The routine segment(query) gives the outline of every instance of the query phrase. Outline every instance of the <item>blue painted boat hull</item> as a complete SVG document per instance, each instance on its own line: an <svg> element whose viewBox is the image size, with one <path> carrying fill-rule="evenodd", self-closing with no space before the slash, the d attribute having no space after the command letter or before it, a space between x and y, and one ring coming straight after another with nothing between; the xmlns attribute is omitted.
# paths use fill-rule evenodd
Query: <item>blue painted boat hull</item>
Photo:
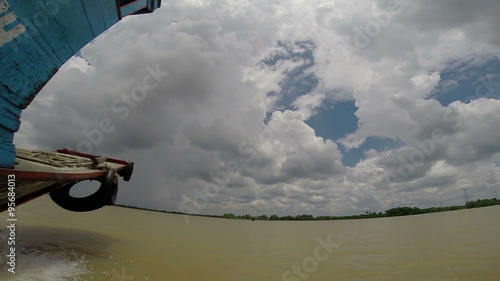
<svg viewBox="0 0 500 281"><path fill-rule="evenodd" d="M89 42L116 23L125 16L152 12L161 5L161 0L53 0L40 1L19 0L0 0L0 156L0 168L13 168L15 159L15 147L13 143L14 135L19 129L22 110L26 108L48 81L52 78L59 68L63 64Z"/></svg>

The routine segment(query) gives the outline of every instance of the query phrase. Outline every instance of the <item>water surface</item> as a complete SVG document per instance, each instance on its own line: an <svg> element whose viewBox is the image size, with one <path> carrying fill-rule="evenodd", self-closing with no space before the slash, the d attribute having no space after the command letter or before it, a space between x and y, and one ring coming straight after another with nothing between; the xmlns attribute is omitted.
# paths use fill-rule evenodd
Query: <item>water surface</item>
<svg viewBox="0 0 500 281"><path fill-rule="evenodd" d="M75 213L62 210L45 196L17 208L17 257L16 274L8 273L5 261L7 245L6 241L7 229L2 227L2 260L0 280L104 280L108 281L147 280L223 281L228 280L409 280L500 280L500 225L498 221L500 206L414 216L341 221L249 221L185 216L115 207L107 207L95 212ZM6 227L6 213L1 213L1 220Z"/></svg>

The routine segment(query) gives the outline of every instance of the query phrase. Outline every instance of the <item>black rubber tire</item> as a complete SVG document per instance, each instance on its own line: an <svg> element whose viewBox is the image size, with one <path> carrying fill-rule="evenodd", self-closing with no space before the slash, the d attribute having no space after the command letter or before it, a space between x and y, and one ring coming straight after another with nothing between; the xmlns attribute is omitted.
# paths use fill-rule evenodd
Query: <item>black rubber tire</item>
<svg viewBox="0 0 500 281"><path fill-rule="evenodd" d="M58 205L66 210L78 212L84 212L96 210L108 205L113 205L116 199L118 186L116 174L115 170L111 168L106 173L100 181L101 185L97 191L89 196L80 198L72 197L70 194L70 190L75 184L68 184L50 192L51 199Z"/></svg>
<svg viewBox="0 0 500 281"><path fill-rule="evenodd" d="M117 172L123 179L123 180L128 182L130 179L133 172L134 166L134 162L129 162L126 167L121 170Z"/></svg>

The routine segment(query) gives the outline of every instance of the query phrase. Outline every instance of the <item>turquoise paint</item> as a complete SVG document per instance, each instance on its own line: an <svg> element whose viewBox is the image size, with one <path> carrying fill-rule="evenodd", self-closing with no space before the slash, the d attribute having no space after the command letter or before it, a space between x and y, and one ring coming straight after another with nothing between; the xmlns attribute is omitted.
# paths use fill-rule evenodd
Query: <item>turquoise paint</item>
<svg viewBox="0 0 500 281"><path fill-rule="evenodd" d="M121 12L122 16L127 15L134 14L134 13L143 9L146 7L147 7L147 0L137 0L121 7Z"/></svg>
<svg viewBox="0 0 500 281"><path fill-rule="evenodd" d="M19 130L21 111L28 106L31 101L46 83L57 71L60 66L90 41L120 20L122 16L147 12L151 12L162 5L159 0L139 0L133 3L134 7L129 11L125 9L126 13L122 13L115 0L63 0L41 1L15 0L0 0L0 167L7 168L13 168L15 158L15 148L13 144L14 133Z"/></svg>
<svg viewBox="0 0 500 281"><path fill-rule="evenodd" d="M25 44L32 46L43 44L40 40L44 41L49 45L51 50L56 54L60 61L64 62L68 60L74 53L67 39L61 29L58 23L51 15L50 11L43 5L39 3L42 1L35 1L38 5L33 5L32 1L20 0L7 0L17 16L19 17L19 21L25 26L26 30L22 37L26 39ZM22 61L22 60L15 58L12 59L16 61ZM46 9L43 9L39 6L42 6Z"/></svg>
<svg viewBox="0 0 500 281"><path fill-rule="evenodd" d="M100 3L93 0L82 0L83 7L88 20L92 29L93 35L93 37L97 37L100 34L106 30L105 21L104 23L103 13L101 9Z"/></svg>
<svg viewBox="0 0 500 281"><path fill-rule="evenodd" d="M91 25L87 18L86 13L80 1L72 1L71 4L59 5L59 9L52 12L52 16L58 25L72 49L72 55L78 51L95 37L92 31Z"/></svg>
<svg viewBox="0 0 500 281"><path fill-rule="evenodd" d="M160 6L161 4L159 0L136 0L124 5L122 5L121 10L121 15L123 16L135 14L140 14L153 12L156 8Z"/></svg>
<svg viewBox="0 0 500 281"><path fill-rule="evenodd" d="M105 28L108 29L121 19L119 16L120 11L119 10L116 5L116 1L114 0L105 0L101 1L97 1L100 3L103 20L105 24Z"/></svg>

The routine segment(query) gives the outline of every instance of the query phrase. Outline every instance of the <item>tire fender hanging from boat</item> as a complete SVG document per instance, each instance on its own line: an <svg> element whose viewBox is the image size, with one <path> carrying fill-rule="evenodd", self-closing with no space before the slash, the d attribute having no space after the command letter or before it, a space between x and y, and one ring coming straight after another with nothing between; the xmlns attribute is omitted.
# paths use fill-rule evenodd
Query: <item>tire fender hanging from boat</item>
<svg viewBox="0 0 500 281"><path fill-rule="evenodd" d="M98 190L92 194L85 197L78 198L70 196L70 191L75 183L68 184L61 187L50 192L51 199L58 205L66 210L78 212L85 212L95 210L103 207L107 205L113 205L116 199L118 187L118 176L115 169L110 168L103 177L97 180L101 182L101 184Z"/></svg>

